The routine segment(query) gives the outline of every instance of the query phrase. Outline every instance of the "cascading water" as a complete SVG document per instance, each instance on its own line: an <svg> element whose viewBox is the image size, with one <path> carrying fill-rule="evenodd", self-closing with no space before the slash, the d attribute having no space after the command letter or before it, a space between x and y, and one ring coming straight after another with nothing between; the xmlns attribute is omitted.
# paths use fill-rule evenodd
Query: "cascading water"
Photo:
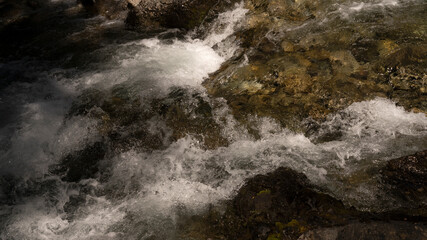
<svg viewBox="0 0 427 240"><path fill-rule="evenodd" d="M218 70L222 63L233 56L239 46L230 36L244 23L247 10L240 3L235 9L219 15L204 39L192 39L189 35L179 39L167 36L179 34L173 30L150 37L134 38L125 42L108 42L101 48L85 53L90 63L84 60L74 68L58 68L47 70L42 65L47 64L26 60L2 63L0 67L10 74L24 68L24 80L11 81L0 89L0 134L0 240L46 239L178 239L175 229L180 215L200 213L209 206L231 198L248 177L270 172L282 165L306 174L310 180L345 202L362 209L390 209L405 204L394 199L382 190L376 178L348 183L349 179L362 172L382 166L387 160L416 152L427 148L427 118L425 114L408 112L391 101L382 98L356 103L338 113L330 115L327 121L321 124L317 132L308 137L284 128L270 118L253 117L253 123L260 136L256 138L234 118L223 99L209 97L201 84L208 74ZM356 12L398 7L401 1L374 1L376 2L344 3L333 8L345 18ZM81 155L95 160L95 165L78 166ZM340 136L333 140L324 142L317 140L331 133ZM102 23L105 28L123 28L119 22ZM187 120L190 124L174 123L174 117ZM68 165L69 170L61 171L61 165ZM75 167L79 173L75 176L70 174ZM201 125L194 125L192 121L202 121ZM210 145L210 138L217 139Z"/></svg>

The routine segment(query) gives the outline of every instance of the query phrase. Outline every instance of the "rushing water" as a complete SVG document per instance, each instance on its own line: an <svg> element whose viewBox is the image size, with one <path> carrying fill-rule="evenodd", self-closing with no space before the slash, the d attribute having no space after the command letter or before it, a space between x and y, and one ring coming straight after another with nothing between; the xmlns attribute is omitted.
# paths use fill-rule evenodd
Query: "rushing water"
<svg viewBox="0 0 427 240"><path fill-rule="evenodd" d="M256 138L235 120L223 99L209 98L201 85L204 78L218 69L239 47L229 36L244 23L247 10L240 4L234 10L220 14L204 39L193 39L191 35L181 36L179 32L173 30L149 37L132 34L127 40L115 41L108 38L100 47L81 54L80 63L69 66L72 56L65 56L62 65L26 59L1 63L3 79L0 96L0 240L46 239L150 239L175 239L175 226L179 215L202 212L209 204L220 204L222 200L230 199L248 177L269 172L281 166L287 166L306 174L308 178L338 198L360 208L389 209L403 204L383 192L376 175L366 176L389 160L427 148L427 118L424 114L407 112L390 101L382 98L356 103L330 117L309 137L282 128L273 119L253 117L254 128L259 130L260 138ZM212 112L211 122L220 137L216 147L206 147L203 142L206 129L196 133L173 137L173 127L164 115L153 113L153 101L168 105L178 102L190 118L198 119L198 107L202 101ZM51 169L70 154L77 154L101 141L107 149L98 163L98 171L70 182ZM363 11L387 11L391 8L400 8L401 0L345 2L334 6L330 13L347 19ZM91 32L90 24L101 24L102 28L124 33L123 24L98 18L83 21L89 26L74 33ZM123 112L110 110L109 115L118 115L119 121L109 119L104 102L120 101L112 107L127 109ZM135 131L140 131L158 141L154 143L137 139L125 141ZM130 123L121 119L131 112L136 111L136 120ZM327 134L340 135L332 141L317 141ZM120 137L114 137L112 132L119 133ZM66 6L73 7L73 3L68 2Z"/></svg>

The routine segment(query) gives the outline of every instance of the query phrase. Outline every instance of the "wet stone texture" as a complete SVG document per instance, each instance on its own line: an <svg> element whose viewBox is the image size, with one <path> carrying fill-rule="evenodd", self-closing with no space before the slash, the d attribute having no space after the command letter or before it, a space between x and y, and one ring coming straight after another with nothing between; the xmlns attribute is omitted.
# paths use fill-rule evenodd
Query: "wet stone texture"
<svg viewBox="0 0 427 240"><path fill-rule="evenodd" d="M426 191L427 183L427 151L422 152L419 152L413 155L400 158L389 161L387 165L382 172L383 180L390 185L390 192L407 202L414 204L416 209L411 211L418 215L427 216L427 195Z"/></svg>
<svg viewBox="0 0 427 240"><path fill-rule="evenodd" d="M92 13L95 14L99 14L104 16L108 18L109 19L124 19L127 14L127 6L129 1L125 0L76 0L80 3L85 7L87 11Z"/></svg>
<svg viewBox="0 0 427 240"><path fill-rule="evenodd" d="M189 30L199 26L205 19L205 18L223 11L227 8L232 7L236 0L228 1L204 0L185 0L181 1L175 0L164 0L160 1L154 0L144 0L140 1L136 0L129 0L128 2L129 12L126 20L127 26L138 29L150 30L164 28L181 28Z"/></svg>
<svg viewBox="0 0 427 240"><path fill-rule="evenodd" d="M205 81L204 85L211 95L225 98L238 119L245 123L248 115L268 116L276 119L285 126L297 130L304 130L300 120L307 118L322 120L330 113L344 108L352 103L379 97L390 98L410 111L427 112L427 95L425 90L427 45L425 43L425 34L422 29L425 25L425 3L418 8L399 6L399 11L392 11L390 16L379 10L362 10L360 14L351 12L349 16L344 16L327 1L270 1L254 0L246 2L246 6L250 11L247 16L246 27L234 34L243 47L234 58L224 64L222 68ZM391 19L403 19L399 23Z"/></svg>
<svg viewBox="0 0 427 240"><path fill-rule="evenodd" d="M341 16L328 1L248 0L244 2L249 10L245 27L232 35L241 47L237 54L206 80L204 85L211 96L225 98L237 119L249 125L248 115L273 117L283 125L294 130L304 131L303 119L323 120L329 114L345 108L352 103L378 97L390 98L408 110L426 113L427 95L425 90L427 45L425 40L426 4L408 8L402 6L399 11L379 11ZM426 239L426 151L414 155L392 160L381 170L382 180L391 195L408 202L408 207L385 213L361 212L322 192L302 174L287 168L281 168L269 174L256 176L248 180L233 199L223 204L224 208L213 206L204 215L184 216L177 223L180 236L186 239ZM215 149L229 144L221 133L221 127L213 113L214 106L207 96L184 88L173 89L167 94L146 100L136 95L129 88L117 86L110 90L87 89L75 100L65 120L82 116L97 120L100 139L96 142L63 156L59 163L50 167L50 172L70 184L93 178L101 180L108 174L103 165L109 154L114 155L130 150L149 152L166 148L173 142L187 136L197 139L203 149ZM47 7L41 12L36 11L40 6L38 1L16 1L25 5L0 0L0 10L6 17L0 29L4 36L0 53L2 58L18 59L24 54L53 60L59 56L70 55L63 65L70 67L92 60L77 52L92 51L99 48L109 34L122 37L121 32L108 32L101 28L93 34L78 25L71 28L66 19L90 18L97 13L113 19L124 10L124 1L81 1L84 11L81 6L64 10L60 17L54 18L45 13L56 8ZM237 1L148 1L129 0L126 7L130 9L127 25L146 29L179 28L192 29ZM41 184L28 182L27 190L19 192L18 181L12 177L2 177L1 182L4 197L1 202L12 204L27 196L44 195L55 205L55 193L60 181L46 180ZM65 218L71 220L81 205L86 204L85 195L93 190L83 188L64 205ZM334 141L340 137L338 131L322 138L318 142ZM70 30L48 32L53 18L56 29L74 29L77 34ZM52 49L52 39L63 44ZM117 199L126 196L125 192L114 195ZM175 223L171 223L166 231L172 231ZM134 212L127 217L133 222Z"/></svg>
<svg viewBox="0 0 427 240"><path fill-rule="evenodd" d="M118 87L110 93L97 90L91 89L82 94L77 101L75 101L69 113L69 117L82 115L91 117L100 121L99 132L108 139L113 149L120 151L124 151L133 147L142 148L149 151L155 149L161 149L168 146L172 142L189 135L199 140L204 148L213 149L221 146L225 146L229 143L221 134L221 129L214 119L212 107L208 100L199 93L182 88L173 89L164 97L143 100L138 97L132 97L128 90ZM156 126L152 125L156 122Z"/></svg>
<svg viewBox="0 0 427 240"><path fill-rule="evenodd" d="M320 229L307 232L297 239L300 240L396 240L425 239L427 236L427 228L425 224L419 223L411 224L413 223L391 221L386 223L373 221L374 222L362 223L353 223L340 227Z"/></svg>
<svg viewBox="0 0 427 240"><path fill-rule="evenodd" d="M237 239L266 238L274 235L279 239L285 232L287 236L294 236L294 238L311 228L318 226L330 226L342 224L346 222L351 218L358 215L358 212L353 209L348 209L339 201L325 194L319 193L308 182L305 176L292 170L284 168L280 168L274 172L266 175L259 175L249 180L239 191L238 195L233 199L232 206L224 220L224 228L226 228L230 239Z"/></svg>
<svg viewBox="0 0 427 240"><path fill-rule="evenodd" d="M311 184L303 174L287 168L280 168L275 171L266 175L259 175L252 178L239 190L237 196L227 204L226 210L211 209L203 216L195 216L186 219L187 225L182 226L181 234L187 239L205 239L209 237L213 239L266 239L270 240L287 239L298 239L302 240L321 239L335 240L342 239L373 239L377 240L396 239L423 239L427 236L426 215L410 216L407 212L402 214L397 211L380 213L362 212L350 207L346 206L340 201L322 192Z"/></svg>

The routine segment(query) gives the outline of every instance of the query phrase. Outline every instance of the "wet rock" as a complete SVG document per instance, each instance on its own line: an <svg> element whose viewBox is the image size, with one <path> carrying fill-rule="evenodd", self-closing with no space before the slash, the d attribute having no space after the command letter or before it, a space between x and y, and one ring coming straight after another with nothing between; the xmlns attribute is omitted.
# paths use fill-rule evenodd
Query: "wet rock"
<svg viewBox="0 0 427 240"><path fill-rule="evenodd" d="M385 182L391 186L390 192L398 197L415 205L418 214L423 215L427 215L427 151L423 151L412 155L390 160L382 171L382 175Z"/></svg>
<svg viewBox="0 0 427 240"><path fill-rule="evenodd" d="M251 0L247 2L247 6L253 9L257 12L264 12L268 13L268 15L287 20L292 21L303 21L314 17L314 11L319 4L319 1L298 1L284 0L286 1L278 0L269 1L263 0Z"/></svg>
<svg viewBox="0 0 427 240"><path fill-rule="evenodd" d="M358 212L354 209L345 207L341 201L337 200L326 194L318 192L308 181L304 174L299 173L287 168L279 168L278 170L266 175L259 175L249 180L239 191L237 195L233 200L231 209L226 213L223 224L230 239L253 239L262 238L266 239L270 236L275 236L281 240L285 235L294 239L310 229L343 224L356 217L363 217L362 213Z"/></svg>
<svg viewBox="0 0 427 240"><path fill-rule="evenodd" d="M167 124L172 130L171 141L175 141L188 135L189 135L199 140L203 146L209 149L214 149L218 147L228 145L228 140L221 135L221 128L217 122L214 119L212 111L213 110L209 102L197 93L189 93L182 89L176 89L171 92L167 98L156 100L153 103L153 111L160 114Z"/></svg>
<svg viewBox="0 0 427 240"><path fill-rule="evenodd" d="M104 143L98 142L94 144L89 146L84 149L67 155L58 165L54 165L50 167L50 172L53 174L60 175L64 181L77 182L83 179L89 178L93 178L99 169L99 163L104 157L106 153L107 149Z"/></svg>
<svg viewBox="0 0 427 240"><path fill-rule="evenodd" d="M378 91L378 86L372 81L362 79L364 75L358 74L359 66L350 53L345 51L337 52L329 52L317 49L303 52L286 53L282 56L271 57L267 62L262 59L245 66L235 68L235 65L229 66L229 69L221 70L211 76L204 84L210 94L226 98L238 119L245 119L245 114L255 114L259 116L268 116L273 117L287 127L297 130L302 127L297 125L301 120L310 117L321 121L330 113L343 108L355 101L361 101L368 98L387 95Z"/></svg>
<svg viewBox="0 0 427 240"><path fill-rule="evenodd" d="M361 15L359 19L342 21L341 16L331 17L336 14L328 3L319 1L279 1L247 0L244 5L249 9L245 26L234 35L242 48L234 58L225 64L205 81L204 85L212 96L225 98L237 119L243 123L252 115L273 117L286 127L299 131L307 131L301 121L308 118L323 122L328 114L341 110L353 103L379 97L392 99L409 111L427 112L426 97L424 84L426 77L425 70L427 62L425 61L426 47L419 37L417 27L422 21L421 15L410 19L414 26L396 24L392 26L384 23L386 16L381 15L374 19ZM327 21L319 26L315 24L324 20ZM417 10L411 9L415 15L419 14Z"/></svg>
<svg viewBox="0 0 427 240"><path fill-rule="evenodd" d="M213 15L212 11L216 12L223 11L227 7L231 7L235 0L227 1L203 0L185 0L181 1L175 0L164 0L160 1L154 0L133 1L135 0L129 2L129 13L127 17L126 22L129 27L150 30L155 30L161 28L181 28L189 30L194 28L202 23L208 15Z"/></svg>
<svg viewBox="0 0 427 240"><path fill-rule="evenodd" d="M285 40L285 41L282 42L281 45L284 51L287 52L293 52L295 51L295 47L294 44L293 44L290 42Z"/></svg>
<svg viewBox="0 0 427 240"><path fill-rule="evenodd" d="M227 203L225 209L211 207L204 216L194 216L185 219L185 223L180 227L181 235L195 239L281 239L329 239L419 239L425 239L427 228L425 224L425 217L397 211L379 213L359 211L352 207L344 205L342 201L336 199L322 192L307 180L304 174L296 172L288 168L280 168L275 171L266 175L258 175L248 180L233 199Z"/></svg>
<svg viewBox="0 0 427 240"><path fill-rule="evenodd" d="M421 240L427 238L427 228L425 224L421 223L395 222L396 221L386 222L375 222L363 223L352 223L341 227L327 228L312 230L300 236L297 240L413 240Z"/></svg>
<svg viewBox="0 0 427 240"><path fill-rule="evenodd" d="M41 0L17 0L13 1L7 0L2 0L0 3L0 29L5 26L12 23L16 22L28 17L32 14L44 4Z"/></svg>
<svg viewBox="0 0 427 240"><path fill-rule="evenodd" d="M118 152L128 150L135 147L147 150L162 149L168 146L172 142L184 137L190 136L196 139L201 143L201 147L212 149L222 146L228 145L228 141L221 133L221 127L214 118L213 113L213 108L207 97L187 89L180 88L172 89L170 93L166 96L143 100L127 87L119 85L113 88L111 92L104 92L94 89L90 89L84 92L74 101L68 114L68 118L81 115L95 119L99 121L98 129L99 133L105 138L110 140L111 148Z"/></svg>
<svg viewBox="0 0 427 240"><path fill-rule="evenodd" d="M98 121L98 132L106 139L110 140L112 150L119 152L128 150L132 148L153 149L162 149L169 141L169 135L166 129L162 129L150 130L149 120L156 116L156 112L151 112L142 105L140 99L134 96L132 92L124 87L119 85L110 92L105 92L94 89L89 89L84 92L74 101L68 114L68 118L81 115L89 117Z"/></svg>
<svg viewBox="0 0 427 240"><path fill-rule="evenodd" d="M86 9L88 11L93 14L99 14L104 16L110 19L124 19L126 15L127 11L127 7L128 1L124 0L79 0L79 1Z"/></svg>

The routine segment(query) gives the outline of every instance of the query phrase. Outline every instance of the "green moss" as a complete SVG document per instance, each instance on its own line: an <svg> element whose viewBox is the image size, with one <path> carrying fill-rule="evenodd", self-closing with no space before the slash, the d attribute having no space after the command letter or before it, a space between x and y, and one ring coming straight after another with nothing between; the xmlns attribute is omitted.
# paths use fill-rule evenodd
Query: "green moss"
<svg viewBox="0 0 427 240"><path fill-rule="evenodd" d="M278 240L282 239L281 234L279 233L273 233L275 234L270 234L267 239L268 240Z"/></svg>
<svg viewBox="0 0 427 240"><path fill-rule="evenodd" d="M257 197L258 196L265 194L271 194L271 190L269 189L265 189L257 193Z"/></svg>
<svg viewBox="0 0 427 240"><path fill-rule="evenodd" d="M300 225L299 221L295 219L292 219L290 222L285 225L285 226L290 227L295 227Z"/></svg>
<svg viewBox="0 0 427 240"><path fill-rule="evenodd" d="M284 231L282 230L286 227L285 226L284 224L280 222L276 222L275 224L276 228L280 231Z"/></svg>
<svg viewBox="0 0 427 240"><path fill-rule="evenodd" d="M304 224L295 219L293 219L284 226L297 229L300 233L303 233L307 231L308 230L306 226L304 226Z"/></svg>

